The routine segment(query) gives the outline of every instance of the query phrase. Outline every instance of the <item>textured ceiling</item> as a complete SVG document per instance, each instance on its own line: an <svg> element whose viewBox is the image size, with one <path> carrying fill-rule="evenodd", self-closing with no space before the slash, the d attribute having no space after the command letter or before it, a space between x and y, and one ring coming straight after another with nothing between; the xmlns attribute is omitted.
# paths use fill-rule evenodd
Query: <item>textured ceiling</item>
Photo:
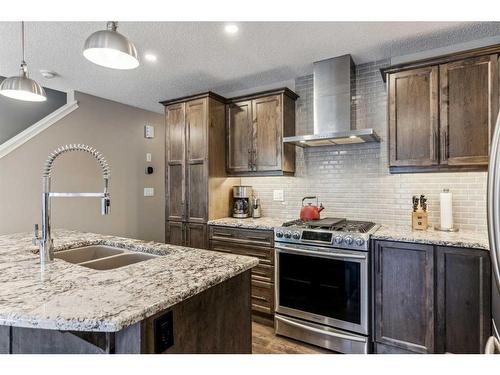
<svg viewBox="0 0 500 375"><path fill-rule="evenodd" d="M33 77L45 86L64 91L73 89L158 112L163 111L158 101L208 90L212 90L222 95L251 88L285 81L312 72L312 61L350 53L357 64L398 55L402 55L500 34L500 23L410 22L389 23L357 22L299 23L293 22L241 23L238 35L225 35L222 23L180 22L120 22L119 30L133 41L141 54L152 52L158 56L158 62L152 63L142 60L140 68L130 71L116 71L94 65L83 58L82 47L87 35L106 26L100 22L31 22L26 24L26 34L27 62ZM0 76L16 75L20 59L20 23L0 22ZM56 71L60 76L51 80L44 79L39 72L40 68Z"/></svg>

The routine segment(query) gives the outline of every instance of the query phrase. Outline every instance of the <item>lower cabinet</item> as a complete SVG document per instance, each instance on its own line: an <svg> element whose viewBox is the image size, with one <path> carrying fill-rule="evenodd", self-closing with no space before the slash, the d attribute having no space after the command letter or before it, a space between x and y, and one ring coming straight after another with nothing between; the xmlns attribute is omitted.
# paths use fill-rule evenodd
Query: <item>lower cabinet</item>
<svg viewBox="0 0 500 375"><path fill-rule="evenodd" d="M274 239L272 231L260 230L254 230L228 227L218 226L209 226L209 248L212 250L240 255L252 256L259 259L259 265L252 269L252 290L251 294L253 319L266 324L273 324L274 314Z"/></svg>
<svg viewBox="0 0 500 375"><path fill-rule="evenodd" d="M481 353L490 332L491 309L490 304L490 268L489 253L482 250L377 240L373 244L372 272L373 282L373 328L374 350L378 353Z"/></svg>
<svg viewBox="0 0 500 375"><path fill-rule="evenodd" d="M168 221L166 224L166 243L175 245L191 247L203 249L207 249L207 225L200 223L179 222L173 221Z"/></svg>

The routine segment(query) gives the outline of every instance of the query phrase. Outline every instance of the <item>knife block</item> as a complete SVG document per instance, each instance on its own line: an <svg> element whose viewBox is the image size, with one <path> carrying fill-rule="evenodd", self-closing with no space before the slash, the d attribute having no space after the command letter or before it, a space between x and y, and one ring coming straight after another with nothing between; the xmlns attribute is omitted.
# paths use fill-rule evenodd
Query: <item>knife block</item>
<svg viewBox="0 0 500 375"><path fill-rule="evenodd" d="M425 211L419 211L415 212L412 212L412 229L415 230L427 230L428 226L428 213Z"/></svg>

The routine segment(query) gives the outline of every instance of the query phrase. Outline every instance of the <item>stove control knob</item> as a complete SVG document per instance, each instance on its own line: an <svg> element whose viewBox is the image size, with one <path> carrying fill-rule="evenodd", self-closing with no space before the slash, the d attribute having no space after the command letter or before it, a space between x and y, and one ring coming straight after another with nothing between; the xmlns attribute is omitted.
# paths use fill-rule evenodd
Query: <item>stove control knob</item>
<svg viewBox="0 0 500 375"><path fill-rule="evenodd" d="M353 243L353 239L352 236L346 236L345 238L345 242L349 245L351 245Z"/></svg>
<svg viewBox="0 0 500 375"><path fill-rule="evenodd" d="M298 240L300 239L300 234L299 232L295 232L292 234L292 238Z"/></svg>
<svg viewBox="0 0 500 375"><path fill-rule="evenodd" d="M343 240L342 236L338 235L339 236L336 236L334 240L336 244L341 244Z"/></svg>
<svg viewBox="0 0 500 375"><path fill-rule="evenodd" d="M291 239L291 233L292 232L288 231L284 233L284 237L289 239L290 237Z"/></svg>
<svg viewBox="0 0 500 375"><path fill-rule="evenodd" d="M283 232L281 231L277 231L276 233L276 237L281 238L283 237Z"/></svg>
<svg viewBox="0 0 500 375"><path fill-rule="evenodd" d="M365 242L363 238L357 238L355 241L358 246L362 246L364 243Z"/></svg>

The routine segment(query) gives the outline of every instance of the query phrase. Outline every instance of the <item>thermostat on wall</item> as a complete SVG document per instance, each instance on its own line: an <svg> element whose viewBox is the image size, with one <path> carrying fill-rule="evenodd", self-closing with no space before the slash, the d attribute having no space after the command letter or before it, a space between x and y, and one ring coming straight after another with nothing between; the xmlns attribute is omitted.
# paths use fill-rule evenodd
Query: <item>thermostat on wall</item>
<svg viewBox="0 0 500 375"><path fill-rule="evenodd" d="M145 125L144 128L144 137L148 139L154 138L154 126L150 125Z"/></svg>

